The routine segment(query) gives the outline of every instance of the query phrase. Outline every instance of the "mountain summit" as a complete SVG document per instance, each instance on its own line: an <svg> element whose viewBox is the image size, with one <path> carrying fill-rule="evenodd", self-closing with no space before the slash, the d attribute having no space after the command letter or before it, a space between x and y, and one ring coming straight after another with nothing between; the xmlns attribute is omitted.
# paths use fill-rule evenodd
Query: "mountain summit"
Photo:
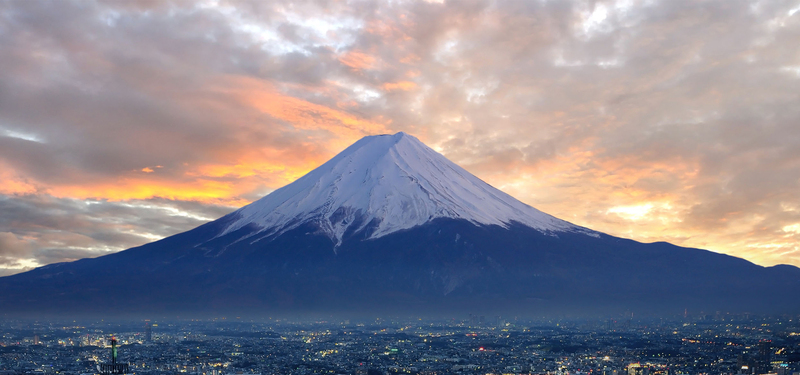
<svg viewBox="0 0 800 375"><path fill-rule="evenodd" d="M662 243L644 244L603 234L558 219L522 203L479 179L406 133L363 138L305 176L251 204L197 228L155 242L102 257L49 265L21 274L0 278L0 303L5 314L104 315L110 313L197 316L287 314L331 314L363 315L408 313L417 315L485 313L490 314L569 314L592 315L635 311L666 315L690 311L714 311L788 313L800 312L800 283L800 269L790 266L762 267L735 257Z"/></svg>
<svg viewBox="0 0 800 375"><path fill-rule="evenodd" d="M523 203L484 182L430 148L411 135L402 132L392 135L381 135L362 138L329 161L294 182L227 216L230 221L221 236L249 226L256 231L246 236L252 241L282 233L307 223L312 222L339 247L346 232L365 232L365 238L376 238L398 231L418 226L439 218L461 219L477 225L496 225L506 228L513 223L522 224L545 233L558 232L578 232L592 234L592 231L553 217Z"/></svg>

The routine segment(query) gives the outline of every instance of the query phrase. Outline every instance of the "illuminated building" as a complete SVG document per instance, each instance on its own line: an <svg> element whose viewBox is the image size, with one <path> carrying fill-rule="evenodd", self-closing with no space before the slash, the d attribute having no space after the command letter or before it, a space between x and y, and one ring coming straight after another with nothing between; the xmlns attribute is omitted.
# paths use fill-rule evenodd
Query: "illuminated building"
<svg viewBox="0 0 800 375"><path fill-rule="evenodd" d="M649 373L648 368L644 367L643 367L638 363L632 363L628 365L628 375L649 375Z"/></svg>
<svg viewBox="0 0 800 375"><path fill-rule="evenodd" d="M116 345L117 343L116 339L112 336L111 343L111 364L98 364L97 368L100 373L104 375L110 375L127 374L129 365L127 364L117 363L117 349Z"/></svg>

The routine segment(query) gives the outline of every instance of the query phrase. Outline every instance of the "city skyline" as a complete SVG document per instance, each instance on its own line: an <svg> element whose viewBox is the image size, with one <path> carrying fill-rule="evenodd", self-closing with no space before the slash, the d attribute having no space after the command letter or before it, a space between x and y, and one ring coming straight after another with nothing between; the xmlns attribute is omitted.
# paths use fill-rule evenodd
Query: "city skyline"
<svg viewBox="0 0 800 375"><path fill-rule="evenodd" d="M120 360L135 374L163 374L186 373L201 375L244 374L310 374L314 373L367 374L405 373L420 374L485 374L489 373L559 375L572 374L617 375L760 375L798 375L798 316L769 317L720 314L654 319L619 316L583 320L528 318L513 316L467 317L463 314L441 319L386 317L357 320L323 317L313 320L266 318L252 320L236 317L208 319L161 319L152 340L145 339L143 322L134 320L71 321L37 321L13 320L0 323L0 372L78 374L109 362L110 337L117 337L120 345ZM40 342L31 338L32 331L42 334Z"/></svg>

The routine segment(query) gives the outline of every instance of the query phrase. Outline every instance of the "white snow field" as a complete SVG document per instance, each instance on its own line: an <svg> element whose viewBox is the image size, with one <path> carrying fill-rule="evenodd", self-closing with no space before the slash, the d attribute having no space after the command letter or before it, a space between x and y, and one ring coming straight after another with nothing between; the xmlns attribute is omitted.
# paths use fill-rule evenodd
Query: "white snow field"
<svg viewBox="0 0 800 375"><path fill-rule="evenodd" d="M359 231L374 220L378 223L370 238L375 238L417 226L438 218L464 219L479 225L497 225L506 227L514 221L545 233L576 232L597 236L596 232L553 217L519 201L476 177L410 135L401 132L393 135L368 136L358 141L327 162L295 181L228 215L233 220L218 236L222 236L251 224L260 229L248 236L255 239L285 232L311 220L339 246L345 232L354 224Z"/></svg>

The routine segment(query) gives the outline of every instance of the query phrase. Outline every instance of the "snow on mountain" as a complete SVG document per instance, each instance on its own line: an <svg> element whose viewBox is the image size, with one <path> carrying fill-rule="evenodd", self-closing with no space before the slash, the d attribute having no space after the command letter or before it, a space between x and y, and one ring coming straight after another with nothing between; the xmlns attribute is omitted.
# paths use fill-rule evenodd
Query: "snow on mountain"
<svg viewBox="0 0 800 375"><path fill-rule="evenodd" d="M368 136L358 141L324 164L295 181L248 205L226 216L229 225L217 236L222 236L252 224L258 229L249 236L252 242L264 237L285 232L311 220L338 245L347 229L361 230L369 227L372 232L368 238L377 238L396 231L412 228L438 218L464 219L476 224L507 226L515 221L546 233L565 232L581 232L596 237L597 233L553 217L521 202L484 182L406 133L401 132L393 135Z"/></svg>

